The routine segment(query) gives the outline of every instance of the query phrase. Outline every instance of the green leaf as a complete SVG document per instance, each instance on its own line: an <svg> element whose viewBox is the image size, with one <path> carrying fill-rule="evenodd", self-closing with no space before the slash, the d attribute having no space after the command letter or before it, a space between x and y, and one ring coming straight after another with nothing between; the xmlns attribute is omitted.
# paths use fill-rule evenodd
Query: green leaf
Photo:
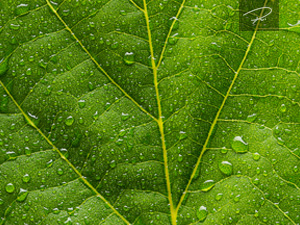
<svg viewBox="0 0 300 225"><path fill-rule="evenodd" d="M288 24L297 24L299 12L297 1L280 1L280 29L271 31L258 31L259 20L254 31L239 31L238 0L210 1L185 0L177 1L115 0L71 1L57 0L1 0L0 6L0 224L134 224L138 225L153 224L171 225L206 224L299 224L300 186L300 146L299 142L300 128L299 29Z"/></svg>

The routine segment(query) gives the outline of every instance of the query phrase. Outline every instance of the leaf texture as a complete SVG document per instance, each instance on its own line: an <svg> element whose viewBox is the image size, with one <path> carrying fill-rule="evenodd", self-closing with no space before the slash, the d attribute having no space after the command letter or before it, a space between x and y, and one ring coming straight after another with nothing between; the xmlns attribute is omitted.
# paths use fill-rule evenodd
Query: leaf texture
<svg viewBox="0 0 300 225"><path fill-rule="evenodd" d="M300 82L299 25L291 26L287 24L296 24L300 10L298 1L280 1L280 28L275 31L258 31L259 21L254 31L239 31L239 2L235 0L216 1L172 0L81 0L24 0L20 1L2 0L0 6L0 224L133 224L137 225L154 224L170 225L209 224L300 224L300 170L300 146L298 142L300 134Z"/></svg>

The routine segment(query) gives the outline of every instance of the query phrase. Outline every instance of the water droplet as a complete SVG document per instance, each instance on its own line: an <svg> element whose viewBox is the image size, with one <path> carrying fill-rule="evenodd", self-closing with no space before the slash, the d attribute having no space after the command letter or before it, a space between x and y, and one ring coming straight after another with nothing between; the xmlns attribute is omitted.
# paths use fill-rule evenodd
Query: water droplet
<svg viewBox="0 0 300 225"><path fill-rule="evenodd" d="M94 90L95 87L93 83L91 82L89 82L88 85L88 87L90 91Z"/></svg>
<svg viewBox="0 0 300 225"><path fill-rule="evenodd" d="M129 114L123 113L122 114L122 120L125 121L130 117Z"/></svg>
<svg viewBox="0 0 300 225"><path fill-rule="evenodd" d="M296 166L295 165L293 169L294 171L296 174L299 170L297 165Z"/></svg>
<svg viewBox="0 0 300 225"><path fill-rule="evenodd" d="M285 104L283 104L280 106L280 110L282 113L286 112L287 109Z"/></svg>
<svg viewBox="0 0 300 225"><path fill-rule="evenodd" d="M30 181L30 177L29 174L25 174L22 179L24 181L22 182L28 183Z"/></svg>
<svg viewBox="0 0 300 225"><path fill-rule="evenodd" d="M9 28L10 26L10 29L14 30L18 30L20 27L20 25L18 24L10 24Z"/></svg>
<svg viewBox="0 0 300 225"><path fill-rule="evenodd" d="M67 119L65 120L65 124L68 126L71 126L74 122L74 118L71 116L67 117Z"/></svg>
<svg viewBox="0 0 300 225"><path fill-rule="evenodd" d="M13 193L15 191L15 187L12 183L8 183L5 188L8 193Z"/></svg>
<svg viewBox="0 0 300 225"><path fill-rule="evenodd" d="M78 104L80 108L84 108L85 104L86 104L85 101L86 100L80 100L79 99Z"/></svg>
<svg viewBox="0 0 300 225"><path fill-rule="evenodd" d="M241 201L240 200L240 195L238 195L234 197L234 201L237 202Z"/></svg>
<svg viewBox="0 0 300 225"><path fill-rule="evenodd" d="M125 10L120 10L120 14L124 16L128 15L127 14Z"/></svg>
<svg viewBox="0 0 300 225"><path fill-rule="evenodd" d="M174 45L175 45L178 40L175 36L171 36L171 38L170 36L168 40L169 44Z"/></svg>
<svg viewBox="0 0 300 225"><path fill-rule="evenodd" d="M206 218L208 213L206 208L205 206L201 206L197 212L197 216L200 222L204 221Z"/></svg>
<svg viewBox="0 0 300 225"><path fill-rule="evenodd" d="M179 153L177 160L179 161L177 162L182 162L183 160L183 156L180 154Z"/></svg>
<svg viewBox="0 0 300 225"><path fill-rule="evenodd" d="M116 163L115 160L112 160L110 163L110 167L112 168L116 167Z"/></svg>
<svg viewBox="0 0 300 225"><path fill-rule="evenodd" d="M243 153L248 151L248 143L247 143L243 140L241 136L238 136L234 137L234 138L231 144L231 145L233 149L236 153Z"/></svg>
<svg viewBox="0 0 300 225"><path fill-rule="evenodd" d="M69 9L65 9L62 11L62 15L66 17L67 16L69 15L70 11Z"/></svg>
<svg viewBox="0 0 300 225"><path fill-rule="evenodd" d="M28 194L28 191L24 189L21 188L19 194L17 198L17 201L21 202L25 201L26 198Z"/></svg>
<svg viewBox="0 0 300 225"><path fill-rule="evenodd" d="M217 201L221 200L223 196L223 193L218 193L215 198Z"/></svg>
<svg viewBox="0 0 300 225"><path fill-rule="evenodd" d="M31 155L31 149L29 147L25 147L25 153L28 157L29 156Z"/></svg>
<svg viewBox="0 0 300 225"><path fill-rule="evenodd" d="M187 132L181 131L180 132L179 140L182 140L187 138L189 136L185 133Z"/></svg>
<svg viewBox="0 0 300 225"><path fill-rule="evenodd" d="M111 44L111 48L113 49L117 49L119 45L119 43L117 42L115 42Z"/></svg>
<svg viewBox="0 0 300 225"><path fill-rule="evenodd" d="M39 62L39 66L45 69L47 65L47 61L46 63L42 58Z"/></svg>
<svg viewBox="0 0 300 225"><path fill-rule="evenodd" d="M254 122L257 117L257 115L258 114L254 113L250 115L248 115L247 120L247 121L252 122Z"/></svg>
<svg viewBox="0 0 300 225"><path fill-rule="evenodd" d="M258 153L253 153L252 155L254 160L257 161L260 159L260 154Z"/></svg>
<svg viewBox="0 0 300 225"><path fill-rule="evenodd" d="M132 52L126 52L124 58L124 62L128 65L132 65L134 62L134 53Z"/></svg>
<svg viewBox="0 0 300 225"><path fill-rule="evenodd" d="M96 120L97 120L99 116L98 111L96 111L93 115L93 119Z"/></svg>
<svg viewBox="0 0 300 225"><path fill-rule="evenodd" d="M16 16L20 16L19 15L27 13L29 10L29 5L27 4L20 4L16 7L15 14Z"/></svg>
<svg viewBox="0 0 300 225"><path fill-rule="evenodd" d="M226 161L223 161L219 163L219 167L220 171L226 175L231 175L232 173L232 164L230 162Z"/></svg>
<svg viewBox="0 0 300 225"><path fill-rule="evenodd" d="M64 171L60 168L59 167L57 171L58 175L63 175Z"/></svg>
<svg viewBox="0 0 300 225"><path fill-rule="evenodd" d="M225 148L227 147L223 147L221 150L221 153L226 154L228 151L229 150Z"/></svg>
<svg viewBox="0 0 300 225"><path fill-rule="evenodd" d="M212 180L206 180L205 183L204 181L200 187L200 190L205 192L208 191L214 186L215 182Z"/></svg>

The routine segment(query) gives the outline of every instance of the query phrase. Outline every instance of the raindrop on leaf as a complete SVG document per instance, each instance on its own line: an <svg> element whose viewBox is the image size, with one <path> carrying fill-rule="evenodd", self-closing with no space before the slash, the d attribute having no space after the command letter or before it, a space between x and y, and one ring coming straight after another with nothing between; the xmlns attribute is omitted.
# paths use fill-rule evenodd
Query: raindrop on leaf
<svg viewBox="0 0 300 225"><path fill-rule="evenodd" d="M231 145L233 149L236 153L243 153L248 151L248 143L243 140L241 136L236 136L232 141Z"/></svg>

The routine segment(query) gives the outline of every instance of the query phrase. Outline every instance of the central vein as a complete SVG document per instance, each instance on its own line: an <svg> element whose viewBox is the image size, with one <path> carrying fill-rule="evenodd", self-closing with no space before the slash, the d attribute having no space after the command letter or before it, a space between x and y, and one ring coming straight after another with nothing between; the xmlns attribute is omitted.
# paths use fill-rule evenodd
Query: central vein
<svg viewBox="0 0 300 225"><path fill-rule="evenodd" d="M165 172L167 189L171 215L172 225L176 225L176 215L174 206L172 198L171 185L168 166L168 160L167 151L165 143L164 126L162 118L162 110L160 98L159 93L158 84L157 71L158 65L157 67L155 63L154 52L152 42L150 27L149 22L149 16L148 16L146 0L143 0L144 6L144 11L146 22L148 34L150 51L151 53L151 61L154 77L154 84L155 88L158 107L158 117L157 122L158 124L161 137L162 146L164 162L164 168Z"/></svg>

